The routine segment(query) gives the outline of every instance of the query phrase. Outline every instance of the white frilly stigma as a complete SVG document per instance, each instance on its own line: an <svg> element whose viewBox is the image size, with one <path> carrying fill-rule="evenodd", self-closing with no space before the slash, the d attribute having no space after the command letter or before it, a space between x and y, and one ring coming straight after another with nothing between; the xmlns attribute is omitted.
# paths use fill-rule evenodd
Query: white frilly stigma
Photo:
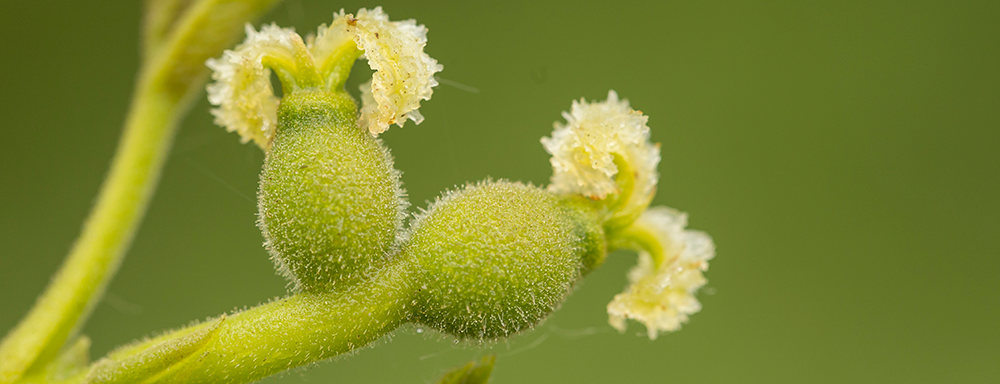
<svg viewBox="0 0 1000 384"><path fill-rule="evenodd" d="M292 29L281 28L273 24L264 26L258 33L249 23L246 27L247 37L243 43L230 50L226 50L221 58L209 59L206 63L213 71L212 78L215 82L207 86L209 103L218 107L211 110L217 124L224 127L230 132L237 132L244 143L253 140L260 148L268 149L277 124L277 112L279 100L275 97L270 78L271 71L261 63L265 57L274 57L289 60L294 54L294 39L299 38Z"/></svg>
<svg viewBox="0 0 1000 384"><path fill-rule="evenodd" d="M554 171L549 188L552 192L564 194L580 194L595 199L604 199L607 195L621 192L614 179L619 170L614 161L614 155L619 155L635 174L635 192L652 198L658 178L656 168L660 160L659 147L649 142L650 133L646 124L648 117L630 108L628 100L620 100L614 91L609 91L607 101L600 102L573 101L570 112L562 112L566 123L555 122L551 137L543 137L541 141L546 151L552 155L550 162Z"/></svg>
<svg viewBox="0 0 1000 384"><path fill-rule="evenodd" d="M624 293L618 294L608 306L609 324L621 332L626 330L626 319L632 319L645 324L649 339L655 339L660 333L678 330L688 317L702 309L694 293L707 282L702 272L708 270L708 261L715 256L715 247L710 237L702 232L684 229L687 224L687 215L670 208L659 206L646 210L632 225L644 232L651 234L662 248L662 254L656 255L660 262L658 266L653 255L646 251L639 251L639 264L631 270L628 276L631 283Z"/></svg>
<svg viewBox="0 0 1000 384"><path fill-rule="evenodd" d="M433 75L444 68L424 52L427 29L413 20L391 22L379 6L372 10L361 9L356 16L339 11L330 26L321 26L316 36L309 37L307 47L293 30L272 25L264 26L258 33L248 24L246 40L234 49L225 51L221 58L208 60L205 64L213 70L213 83L208 86L209 102L217 107L211 111L217 124L240 134L242 142L253 141L267 151L276 128L279 101L275 96L270 80L270 69L264 64L280 66L294 77L305 71L318 71L317 75L328 81L326 87L339 86L345 79L337 78L335 84L329 83L331 76L346 75L346 68L338 60L349 56L348 66L360 49L375 73L371 81L362 86L362 106L359 121L360 126L375 135L385 131L392 124L403 126L408 119L419 125L424 118L418 111L421 100L429 100L437 83ZM316 69L296 65L307 59Z"/></svg>
<svg viewBox="0 0 1000 384"><path fill-rule="evenodd" d="M427 30L423 25L417 25L414 19L391 22L379 6L371 10L361 8L355 16L341 11L334 15L334 21L329 27L321 26L315 38L310 39L309 49L319 62L318 66L323 67L325 58L340 47L346 39L352 38L358 49L362 51L371 69L375 71L371 81L361 85L362 105L359 124L375 135L386 131L392 123L402 127L408 119L419 125L424 119L418 110L421 100L430 100L434 87L439 84L433 75L444 67L424 52Z"/></svg>

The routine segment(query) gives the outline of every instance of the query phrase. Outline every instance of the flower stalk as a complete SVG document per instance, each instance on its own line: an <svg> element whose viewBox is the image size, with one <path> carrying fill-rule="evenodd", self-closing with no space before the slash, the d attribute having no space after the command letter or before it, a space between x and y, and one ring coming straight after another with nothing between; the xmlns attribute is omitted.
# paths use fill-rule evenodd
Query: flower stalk
<svg viewBox="0 0 1000 384"><path fill-rule="evenodd" d="M140 380L145 383L238 383L251 382L291 368L327 359L362 347L394 330L412 318L413 279L401 262L384 269L367 284L357 285L343 292L331 293L304 293L294 295L227 316L172 332L131 348L127 347L96 363L95 367L120 367L120 369L95 369L83 383L130 382L133 374L146 368L147 374ZM185 351L183 356L148 353L190 339L197 339L198 347ZM128 366L127 363L147 355L142 367ZM208 336L195 338L200 333Z"/></svg>

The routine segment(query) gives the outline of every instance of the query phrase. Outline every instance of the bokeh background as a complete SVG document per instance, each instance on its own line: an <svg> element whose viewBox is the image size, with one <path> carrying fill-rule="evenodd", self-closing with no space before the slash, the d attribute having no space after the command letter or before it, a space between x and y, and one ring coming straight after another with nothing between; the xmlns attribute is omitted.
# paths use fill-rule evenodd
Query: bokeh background
<svg viewBox="0 0 1000 384"><path fill-rule="evenodd" d="M1000 4L994 1L660 2L509 1L505 2L288 0L264 18L306 32L331 19L332 11L382 5L393 19L415 18L430 28L428 52L445 65L441 85L422 109L424 124L392 129L382 136L392 150L414 206L423 206L446 188L489 177L546 183L551 170L539 141L575 98L603 99L612 88L649 116L653 140L662 143L661 186L655 202L691 213L691 227L711 233L719 249L700 297L705 307L680 331L650 342L634 322L623 336L606 325L605 304L624 287L635 254L617 253L584 281L558 312L536 330L491 346L454 345L446 338L407 327L360 353L267 380L284 383L430 383L447 369L487 353L498 354L494 383L676 382L681 383L1000 382L1000 273L997 199L1000 162ZM28 310L73 241L98 189L116 144L138 63L139 1L37 1L0 1L0 133L0 331L6 331ZM84 330L93 339L94 358L137 337L285 295L285 281L274 273L255 224L254 194L263 153L213 125L203 99L182 125L158 191L127 259Z"/></svg>

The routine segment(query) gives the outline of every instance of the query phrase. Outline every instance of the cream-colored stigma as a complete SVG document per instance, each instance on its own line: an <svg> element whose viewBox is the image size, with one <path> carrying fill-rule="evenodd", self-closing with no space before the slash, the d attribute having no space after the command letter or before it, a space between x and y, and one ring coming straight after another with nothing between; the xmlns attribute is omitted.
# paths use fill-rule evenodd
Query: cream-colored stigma
<svg viewBox="0 0 1000 384"><path fill-rule="evenodd" d="M217 124L224 127L230 132L238 132L243 143L253 140L257 145L266 150L269 146L277 124L277 112L279 101L275 96L270 80L270 69L264 66L263 60L268 57L273 57L289 60L294 56L294 41L300 37L291 29L281 28L273 24L262 27L260 32L255 31L249 24L245 27L247 36L243 43L230 50L226 50L221 58L207 60L206 65L213 70L212 79L215 81L207 86L209 103L218 107L211 110Z"/></svg>
<svg viewBox="0 0 1000 384"><path fill-rule="evenodd" d="M620 169L615 163L615 154L634 172L634 192L642 195L647 203L655 191L658 176L656 169L660 159L659 147L649 142L649 129L646 125L648 118L638 111L631 109L627 100L620 100L614 91L609 91L607 101L600 102L573 101L570 112L563 112L566 123L555 122L551 137L543 137L541 141L546 151L552 155L550 162L554 171L549 188L552 192L564 194L579 194L595 199L603 199L609 195L621 192L620 187L614 180Z"/></svg>
<svg viewBox="0 0 1000 384"><path fill-rule="evenodd" d="M327 57L341 49L346 41L353 41L357 48L362 51L371 69L375 71L371 80L361 86L362 107L359 124L375 135L385 131L392 123L402 127L408 119L419 125L424 119L418 110L421 100L430 100L434 88L438 83L433 76L444 67L423 51L427 41L427 29L412 19L392 22L379 6L371 10L359 9L357 16L345 14L343 10L334 15L334 20L329 27L321 26L315 38L310 39L309 48L321 68L329 66Z"/></svg>
<svg viewBox="0 0 1000 384"><path fill-rule="evenodd" d="M702 309L694 293L707 282L702 272L708 270L708 261L715 256L715 247L710 237L703 232L683 229L687 226L687 215L670 208L659 206L648 209L634 222L629 230L645 234L655 245L639 252L639 264L631 270L628 276L631 283L625 292L617 295L607 307L610 324L621 332L626 330L626 319L633 319L644 324L650 339L656 339L660 333L678 330L688 317Z"/></svg>
<svg viewBox="0 0 1000 384"><path fill-rule="evenodd" d="M401 126L409 119L418 124L424 119L418 110L421 100L430 100L433 86L439 85L433 75L444 68L424 52L427 29L413 20L391 22L379 6L372 10L361 9L356 16L339 11L330 26L321 26L316 36L309 36L307 45L293 30L272 25L265 26L258 32L248 25L246 40L234 49L225 51L221 58L208 60L206 64L213 70L213 83L208 86L209 102L218 107L211 111L217 124L240 134L242 142L253 141L264 149L268 149L276 128L279 101L275 96L270 80L271 69L277 70L279 78L287 89L322 88L333 92L342 86L353 62L362 53L375 73L371 81L363 86L362 105L359 124L374 135L384 132L392 123Z"/></svg>

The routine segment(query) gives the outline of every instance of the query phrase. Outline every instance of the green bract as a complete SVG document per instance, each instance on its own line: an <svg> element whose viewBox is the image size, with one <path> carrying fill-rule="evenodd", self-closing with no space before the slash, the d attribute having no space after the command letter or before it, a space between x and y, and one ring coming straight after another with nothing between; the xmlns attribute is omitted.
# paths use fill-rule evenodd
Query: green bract
<svg viewBox="0 0 1000 384"><path fill-rule="evenodd" d="M583 262L602 259L605 252L603 233L592 213L537 187L508 181L487 181L447 193L416 221L404 253L415 264L417 279L417 321L461 338L499 338L530 328L540 321L559 305L586 268Z"/></svg>
<svg viewBox="0 0 1000 384"><path fill-rule="evenodd" d="M401 227L406 204L400 185L398 172L393 169L391 156L379 140L357 126L357 109L353 100L344 92L298 91L283 97L278 113L278 126L261 175L258 200L259 224L266 239L266 246L280 269L303 291L326 291L357 280L387 256Z"/></svg>

